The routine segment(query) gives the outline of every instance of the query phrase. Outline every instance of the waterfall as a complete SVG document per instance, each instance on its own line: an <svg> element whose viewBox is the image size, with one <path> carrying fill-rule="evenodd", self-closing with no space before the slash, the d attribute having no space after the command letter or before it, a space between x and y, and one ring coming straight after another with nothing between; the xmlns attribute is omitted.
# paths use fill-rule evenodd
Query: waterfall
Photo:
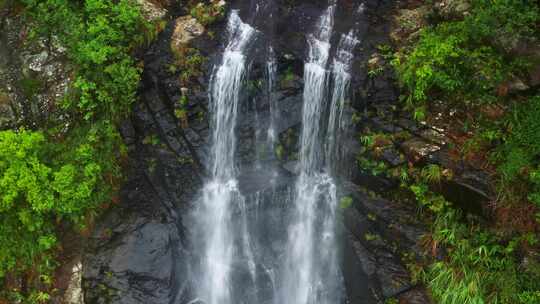
<svg viewBox="0 0 540 304"><path fill-rule="evenodd" d="M334 6L330 6L322 16L317 27L316 33L308 37L309 51L309 58L304 67L304 86L303 101L304 99L302 122L303 127L301 137L300 156L301 168L303 175L310 175L319 170L322 162L322 157L320 148L321 140L320 127L319 125L324 106L326 83L326 67L329 56L330 48L330 39L333 27Z"/></svg>
<svg viewBox="0 0 540 304"><path fill-rule="evenodd" d="M192 244L196 253L191 264L194 303L215 304L256 304L260 303L303 304L339 304L344 300L342 275L339 266L336 222L338 201L334 164L339 158L340 135L343 131L342 119L348 87L351 80L350 67L353 60L353 50L358 43L355 29L340 38L333 60L331 38L333 33L336 4L332 4L322 14L308 40L309 53L304 66L304 79L302 123L300 138L298 175L295 182L292 176L280 173L274 159L260 158L264 154L256 147L255 168L237 168L235 161L237 145L236 131L240 101L249 69L248 52L253 41L261 32L241 20L237 11L233 10L229 16L227 28L229 34L220 62L215 66L210 80L211 146L208 160L209 176L195 205L190 224ZM259 137L266 141L264 151L273 151L277 143L280 124L279 110L275 94L277 74L277 58L271 43L267 39L264 67L266 82L263 94L269 108L269 119L262 125L255 115L255 144L259 144ZM249 184L266 184L255 192L245 191L246 176ZM277 178L288 178L292 183L275 184ZM256 5L257 14L262 14L263 9ZM263 166L257 163L262 160L270 160ZM240 132L244 132L243 125L239 125ZM259 215L260 204L264 215Z"/></svg>
<svg viewBox="0 0 540 304"><path fill-rule="evenodd" d="M277 64L274 51L272 46L268 46L267 56L266 71L266 95L268 102L270 110L270 121L267 132L267 139L269 148L273 151L277 137L276 130L276 123L279 114L274 94L276 74L277 74Z"/></svg>
<svg viewBox="0 0 540 304"><path fill-rule="evenodd" d="M256 32L252 27L242 22L237 11L232 11L228 20L228 30L229 34L228 43L224 51L221 63L215 70L210 83L210 98L212 118L212 144L210 156L210 180L204 185L201 196L197 203L194 228L196 235L193 242L201 251L202 255L196 269L195 293L206 304L232 304L230 279L233 256L236 252L232 218L233 210L239 210L245 224L245 201L238 189L235 162L236 141L235 132L241 88L246 72L246 56L245 51ZM240 248L249 259L253 257L249 248L249 237L243 234ZM243 224L244 230L248 228Z"/></svg>
<svg viewBox="0 0 540 304"><path fill-rule="evenodd" d="M330 304L341 303L341 277L337 261L337 248L335 230L335 215L337 202L336 187L331 176L323 172L324 166L322 131L321 127L324 110L326 106L327 76L326 68L331 48L330 41L333 29L335 5L331 5L321 17L314 33L308 37L309 51L309 56L304 69L304 82L302 127L300 153L300 174L297 181L294 201L295 211L288 233L287 255L284 270L282 293L282 303L307 304Z"/></svg>
<svg viewBox="0 0 540 304"><path fill-rule="evenodd" d="M343 34L341 38L334 58L332 71L333 79L333 90L331 96L331 100L329 117L327 129L326 156L328 171L332 173L336 173L336 166L341 158L342 151L340 143L340 135L345 133L345 126L343 118L343 112L345 105L346 96L351 79L350 70L353 59L353 51L359 41L356 37L356 31L351 29L347 35Z"/></svg>

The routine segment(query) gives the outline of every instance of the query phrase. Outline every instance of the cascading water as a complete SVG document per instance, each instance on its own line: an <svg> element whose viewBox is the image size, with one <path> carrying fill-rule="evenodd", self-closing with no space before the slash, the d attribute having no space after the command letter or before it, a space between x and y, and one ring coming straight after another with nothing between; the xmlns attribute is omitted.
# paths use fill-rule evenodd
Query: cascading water
<svg viewBox="0 0 540 304"><path fill-rule="evenodd" d="M270 121L269 126L267 132L267 136L268 146L273 150L276 140L276 121L278 118L278 111L276 101L274 94L274 90L275 82L277 71L277 65L274 51L272 46L269 46L267 52L266 75L267 82L266 95L268 100L270 111Z"/></svg>
<svg viewBox="0 0 540 304"><path fill-rule="evenodd" d="M245 201L238 189L235 164L235 150L236 142L235 131L241 87L246 73L246 58L245 51L256 32L253 28L242 22L237 12L233 10L229 17L228 23L229 39L222 58L221 65L215 69L210 85L211 114L213 112L212 129L213 127L210 166L211 179L205 185L195 211L195 236L192 242L202 250L202 257L195 267L196 276L195 291L199 299L208 304L225 304L232 303L231 292L231 267L233 256L239 248L234 244L240 242L240 250L247 256L247 260L254 264L249 246L249 237L245 234L247 226L243 225L244 230L240 241L235 240L232 221L233 210L239 210L245 222Z"/></svg>
<svg viewBox="0 0 540 304"><path fill-rule="evenodd" d="M300 158L300 174L296 184L295 203L295 213L289 228L287 255L283 273L283 281L281 296L282 303L307 304L331 304L340 303L342 297L341 278L337 261L335 226L335 214L337 202L336 188L331 177L323 172L324 166L324 153L321 148L323 143L321 126L323 113L325 108L327 80L326 66L328 61L331 46L330 41L333 29L335 5L331 5L320 19L314 34L309 37L309 59L305 64L304 73L303 115L302 119L303 127L301 135Z"/></svg>
<svg viewBox="0 0 540 304"><path fill-rule="evenodd" d="M352 53L359 41L356 37L356 31L351 29L347 35L343 34L341 38L334 58L332 71L333 79L333 89L331 97L330 111L327 129L326 156L328 171L332 173L336 172L336 164L338 164L342 153L340 142L340 135L345 133L344 126L343 113L345 105L346 96L351 79L350 71L351 65L354 55Z"/></svg>
<svg viewBox="0 0 540 304"><path fill-rule="evenodd" d="M247 50L259 32L241 20L237 11L231 11L228 22L229 37L220 64L215 68L210 83L210 110L213 115L209 164L210 178L203 188L192 217L193 229L192 242L198 253L192 266L195 301L207 304L256 304L260 303L301 304L337 304L343 301L343 280L338 264L336 223L337 191L333 176L333 162L338 158L333 146L338 146L344 102L351 77L349 73L353 50L357 43L354 30L340 39L330 74L327 69L330 59L332 35L336 5L332 3L322 15L313 34L308 37L309 57L305 64L299 173L294 188L286 186L278 191L273 182L279 175L272 159L264 167L257 164L252 177L263 176L267 179L270 175L256 172L271 170L271 189L242 195L239 180L243 180L235 165L236 141L235 130L244 81L248 74ZM268 125L261 126L257 118L255 124L256 143L266 130L266 141L263 153L256 153L255 165L261 160L259 155L270 153L276 147L279 109L274 91L276 86L277 62L273 48L267 43L265 68L266 84L264 95L269 107ZM263 203L265 216L260 218L258 211ZM329 90L330 82L334 85L333 90ZM330 110L328 121L325 113ZM241 168L243 175L247 168Z"/></svg>

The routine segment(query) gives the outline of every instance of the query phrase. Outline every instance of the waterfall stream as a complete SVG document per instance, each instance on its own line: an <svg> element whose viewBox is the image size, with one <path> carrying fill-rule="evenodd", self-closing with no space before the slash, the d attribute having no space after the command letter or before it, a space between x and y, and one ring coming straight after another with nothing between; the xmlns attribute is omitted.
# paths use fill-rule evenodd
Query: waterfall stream
<svg viewBox="0 0 540 304"><path fill-rule="evenodd" d="M285 303L305 304L316 303L325 304L340 303L341 297L341 291L339 287L341 280L337 261L335 237L335 214L337 203L336 188L332 178L327 173L323 172L324 154L321 148L323 143L321 124L326 103L326 96L328 80L326 68L331 47L330 40L333 29L335 5L331 5L321 17L314 33L308 38L309 48L309 56L304 68L304 82L302 127L300 153L300 174L297 181L294 204L295 212L292 223L290 223L286 264L283 281L284 288L281 300Z"/></svg>
<svg viewBox="0 0 540 304"><path fill-rule="evenodd" d="M229 40L223 55L221 64L215 71L210 84L210 90L211 111L213 115L213 126L211 156L211 179L205 185L202 191L202 195L197 205L195 230L200 235L194 239L202 242L199 246L203 253L197 272L199 281L196 292L199 298L209 304L226 304L233 303L231 296L230 272L233 256L236 252L235 243L235 237L231 222L234 209L240 209L245 222L245 200L239 191L236 177L235 156L236 142L235 131L241 90L246 71L246 57L244 52L256 32L252 27L242 22L237 12L233 11L230 15L228 24ZM249 247L249 238L243 234L242 249L248 256L252 257Z"/></svg>
<svg viewBox="0 0 540 304"><path fill-rule="evenodd" d="M275 55L274 48L270 45L267 52L266 75L266 95L268 102L270 110L270 121L267 132L267 146L273 150L277 139L276 136L276 121L278 118L278 111L276 101L274 94L275 84L276 86L277 65Z"/></svg>
<svg viewBox="0 0 540 304"><path fill-rule="evenodd" d="M336 167L340 160L343 152L340 143L340 135L345 134L345 126L343 118L343 113L345 106L346 96L349 86L351 78L350 72L351 64L353 60L353 50L359 42L357 39L355 30L350 30L347 35L343 34L340 40L333 63L332 73L333 77L333 88L331 96L330 110L327 129L326 156L328 171L335 175L338 168Z"/></svg>
<svg viewBox="0 0 540 304"><path fill-rule="evenodd" d="M212 126L209 165L210 175L202 190L192 215L193 224L191 242L199 253L191 265L195 303L216 304L258 304L262 303L299 304L339 304L345 300L343 280L339 263L338 236L336 225L338 197L333 164L339 160L339 153L335 146L339 145L343 110L351 76L349 72L353 57L352 52L358 42L354 30L342 36L333 59L331 54L336 4L331 4L323 13L308 38L309 53L304 65L304 79L302 121L300 139L298 177L285 191L258 192L246 195L240 190L239 169L235 164L237 123L242 93L248 72L250 46L260 32L240 19L239 13L233 10L229 16L227 27L229 35L220 62L214 69L210 84L210 110L212 114ZM262 92L268 106L269 118L264 131L256 115L255 143L265 131L264 154L273 153L278 141L279 104L274 93L278 71L275 49L268 42L265 57L264 75L266 82ZM278 172L272 167L259 165L259 155L254 161L256 165L254 171L269 170L275 173L266 183L273 185ZM259 214L260 205L272 205L280 211L266 211L264 217ZM255 147L258 156L261 148ZM271 163L277 160L267 158Z"/></svg>

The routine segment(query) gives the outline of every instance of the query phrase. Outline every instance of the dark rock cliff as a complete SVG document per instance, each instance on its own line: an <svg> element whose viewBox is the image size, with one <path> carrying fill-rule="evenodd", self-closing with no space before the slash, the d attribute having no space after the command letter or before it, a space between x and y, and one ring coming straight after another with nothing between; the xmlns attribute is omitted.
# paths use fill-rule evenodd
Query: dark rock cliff
<svg viewBox="0 0 540 304"><path fill-rule="evenodd" d="M175 31L177 15L186 14L178 8L155 43L148 48L143 56L145 66L142 83L132 117L122 125L122 134L129 148L130 160L119 204L107 212L96 226L83 257L83 284L85 303L191 303L186 257L197 253L191 252L185 236L190 228L183 219L204 181L209 129L207 88L212 66L219 58L221 43L210 36L224 37L222 22L213 25L210 31L193 37L189 43L209 59L202 70L206 72L183 88L178 81L180 71L170 71L175 57L170 48L171 37ZM383 303L387 298L398 297L405 303L429 303L424 291L414 284L402 260L402 253L422 251L417 244L424 231L422 225L414 222L415 210L368 194L375 178L359 174L352 164L359 147L351 124L350 140L345 144L348 150L340 185L341 196L350 196L353 201L352 207L342 210L340 223L343 234L343 269L348 303ZM296 146L301 120L303 63L306 55L305 36L326 6L326 1L306 1L277 1L261 11L271 11L272 15L251 16L247 13L254 10L250 1L234 1L228 6L240 10L244 19L267 35L253 44L249 80L256 83L264 78L265 53L269 42L275 47L278 64L278 89L276 93L280 111L277 128L283 152L279 157L269 157L268 161L278 166L279 177L274 189L284 189L293 184ZM388 43L392 12L398 3L394 1L365 0L365 12L360 18L354 14L359 1L341 0L338 6L333 43L352 27L358 27L361 41L355 52L355 62L346 119L350 120L370 109L393 106L397 101L398 93L392 73L387 70L375 77L368 77L367 70L381 44ZM238 162L242 191L247 195L259 192L264 194L269 187L268 176L254 169L256 157L256 131L269 120L269 106L260 87L254 86L243 99L238 129ZM183 95L187 99L186 114L180 118L175 115L176 104ZM393 181L381 180L382 187L389 186ZM272 225L272 211L268 211L268 225ZM376 118L366 118L368 123L377 123Z"/></svg>

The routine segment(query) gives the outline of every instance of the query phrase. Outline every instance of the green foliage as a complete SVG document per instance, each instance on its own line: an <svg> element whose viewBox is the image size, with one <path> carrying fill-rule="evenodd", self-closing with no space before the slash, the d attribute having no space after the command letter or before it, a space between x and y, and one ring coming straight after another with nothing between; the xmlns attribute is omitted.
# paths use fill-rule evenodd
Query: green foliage
<svg viewBox="0 0 540 304"><path fill-rule="evenodd" d="M183 70L180 77L182 83L186 83L192 79L196 77L202 76L202 68L208 59L201 55L199 51L195 49L191 49L191 53L185 57L185 60L182 66Z"/></svg>
<svg viewBox="0 0 540 304"><path fill-rule="evenodd" d="M516 98L508 93L507 82L517 77L521 79L527 65L523 59L511 54L510 50L520 42L537 39L539 32L537 26L540 16L537 2L531 1L492 0L467 1L472 6L461 19L444 20L421 30L417 39L410 48L404 48L391 59L401 84L406 91L406 103L417 120L426 120L435 100L441 101L446 109L465 119L462 132L474 135L461 148L461 152L491 155L492 164L496 164L501 186L499 199L507 203L509 196L521 202L528 200L540 207L540 97ZM427 207L433 218L430 249L434 252L443 247L444 258L436 261L421 275L437 303L445 304L470 303L525 304L540 303L540 268L532 255L530 265L523 266L523 253L536 247L538 241L533 233L516 233L507 227L512 232L503 234L471 215L463 217L441 196L430 190L428 184L436 183L443 178L449 178L452 173L431 164L421 170L402 170L402 185L408 187L422 207ZM494 106L507 114L504 119L483 118L488 114L474 115L476 109L488 109Z"/></svg>
<svg viewBox="0 0 540 304"><path fill-rule="evenodd" d="M112 1L108 0L88 0L81 2L75 2L63 0L24 0L33 19L37 24L36 31L46 34L52 32L58 35L62 42L68 49L69 58L78 68L73 85L75 90L70 98L66 98L65 107L70 108L82 114L85 119L90 120L98 117L113 120L119 119L125 115L134 99L139 79L140 70L136 65L130 54L133 48L145 42L145 33L151 32L150 26L142 17L138 6L129 0Z"/></svg>
<svg viewBox="0 0 540 304"><path fill-rule="evenodd" d="M283 145L277 145L275 148L275 154L278 160L283 160L285 156L285 147L284 149Z"/></svg>
<svg viewBox="0 0 540 304"><path fill-rule="evenodd" d="M23 130L20 134L10 131L4 131L0 133L0 170L2 174L0 180L0 190L2 194L0 209L2 216L3 222L0 228L0 277L4 276L6 272L12 270L21 263L23 268L32 265L33 259L37 254L52 248L56 241L50 223L42 218L41 214L46 213L55 207L54 197L55 193L53 189L46 186L51 183L52 169L40 161L44 153L41 148L45 140L44 136L40 133L27 132ZM21 262L20 257L25 257Z"/></svg>
<svg viewBox="0 0 540 304"><path fill-rule="evenodd" d="M207 61L207 58L202 55L199 50L194 48L184 47L179 47L172 50L175 57L175 64L170 67L170 71L174 73L178 70L181 70L180 79L179 79L181 84L186 85L197 77L202 76L203 72L202 69L204 65Z"/></svg>
<svg viewBox="0 0 540 304"><path fill-rule="evenodd" d="M366 147L370 149L375 145L375 136L373 135L362 135L360 138L360 142Z"/></svg>
<svg viewBox="0 0 540 304"><path fill-rule="evenodd" d="M449 204L441 195L434 194L432 191L430 191L427 185L423 183L416 183L418 184L411 185L410 189L414 194L421 206L426 207L431 211L435 213L440 213L444 211L448 208Z"/></svg>
<svg viewBox="0 0 540 304"><path fill-rule="evenodd" d="M436 183L440 182L443 176L443 174L442 170L440 166L433 164L431 164L423 168L421 172L421 176L428 182L432 183Z"/></svg>
<svg viewBox="0 0 540 304"><path fill-rule="evenodd" d="M390 134L380 133L370 133L360 136L360 141L365 148L372 150L378 148L384 148L392 145L394 140L394 135Z"/></svg>
<svg viewBox="0 0 540 304"><path fill-rule="evenodd" d="M364 237L366 241L370 241L369 242L373 241L380 240L380 236L376 234L372 233L365 233Z"/></svg>
<svg viewBox="0 0 540 304"><path fill-rule="evenodd" d="M390 299L386 299L384 303L385 304L399 304L398 300L394 298L388 298Z"/></svg>
<svg viewBox="0 0 540 304"><path fill-rule="evenodd" d="M523 67L520 60L510 60L498 49L497 41L522 37L533 33L539 16L537 6L523 1L499 0L495 1L482 0L474 2L470 13L462 20L443 22L422 30L418 41L411 50L406 53L397 54L392 63L396 68L401 83L408 91L407 104L416 109L417 116L420 120L425 112L424 105L434 98L442 98L467 107L469 106L494 102L498 98L495 88L504 80L509 79L512 74L519 74Z"/></svg>
<svg viewBox="0 0 540 304"><path fill-rule="evenodd" d="M510 163L506 166L501 167L504 176L511 179L517 175L522 168L521 164L525 165L529 163L540 155L540 96L536 96L516 106L511 121L511 133L505 141L506 145L504 148Z"/></svg>
<svg viewBox="0 0 540 304"><path fill-rule="evenodd" d="M207 3L199 2L193 5L190 11L190 14L199 21L202 25L207 26L217 21L223 19L225 11L225 7L222 5L220 0L211 0Z"/></svg>
<svg viewBox="0 0 540 304"><path fill-rule="evenodd" d="M32 98L37 94L39 90L42 86L42 82L38 79L29 77L27 77L20 80L19 83L23 93L27 98Z"/></svg>
<svg viewBox="0 0 540 304"><path fill-rule="evenodd" d="M503 144L499 148L495 155L495 160L499 162L499 171L501 175L501 181L504 188L511 187L512 184L521 181L528 183L530 187L530 191L527 198L540 208L540 164L539 160L540 154L540 96L536 96L515 106L510 119L510 132L506 137Z"/></svg>
<svg viewBox="0 0 540 304"><path fill-rule="evenodd" d="M380 66L378 66L368 70L367 75L372 78L374 78L379 75L383 73L384 71L384 67Z"/></svg>
<svg viewBox="0 0 540 304"><path fill-rule="evenodd" d="M459 149L465 155L474 157L481 153L489 155L499 174L499 198L506 203L531 201L540 207L539 155L540 113L539 97L527 97L528 101L511 99L515 96L508 95L508 82L517 77L522 79L528 63L526 59L510 53L516 46L538 38L540 33L537 26L540 16L538 4L531 1L493 0L469 1L471 7L463 17L439 22L421 30L417 39L410 48L404 48L394 56L392 62L407 94L406 103L413 112L413 117L418 120L424 120L428 117L433 101L438 100L447 110L464 120L462 131L473 135ZM506 119L494 119L483 112L479 115L471 115L472 111L491 109L499 109L502 114L506 111ZM423 175L430 182L436 181L438 172L424 170Z"/></svg>
<svg viewBox="0 0 540 304"><path fill-rule="evenodd" d="M534 261L525 269L520 264L519 249L523 243L529 246L535 246L538 242L537 236L532 233L509 239L503 239L485 229L474 216L463 217L441 196L429 190L428 186L421 181L409 186L418 202L429 209L434 219L432 226L431 243L431 250L434 255L437 248L445 248L445 259L437 261L427 267L426 271L419 271L420 277L427 285L437 303L446 304L469 303L474 304L493 303L510 304L519 303L528 304L537 303L540 286L540 266L534 265ZM419 175L424 175L422 170Z"/></svg>
<svg viewBox="0 0 540 304"><path fill-rule="evenodd" d="M293 70L292 66L288 66L282 77L281 76L280 84L282 87L286 87L290 85L295 79L295 74Z"/></svg>
<svg viewBox="0 0 540 304"><path fill-rule="evenodd" d="M64 98L62 115L71 117L70 125L52 125L50 129L39 131L0 131L0 213L3 221L0 230L0 283L7 274L21 281L27 290L23 292L4 289L0 294L0 303L5 298L12 303L43 303L49 301L48 289L52 281L51 276L56 264L54 257L59 244L58 227L82 229L89 220L98 212L101 206L109 202L120 181L120 159L124 156L125 150L116 128L118 121L127 115L134 100L141 70L131 55L134 48L144 43L149 35L150 26L142 17L138 6L131 0L91 0L79 1L57 0L21 0L26 6L25 14L32 29L31 37L55 35L67 49L68 57L76 69L70 91ZM28 98L33 97L39 84L34 79L26 79L22 85ZM39 277L39 282L24 277Z"/></svg>
<svg viewBox="0 0 540 304"><path fill-rule="evenodd" d="M485 229L474 216L464 217L457 211L441 196L429 190L428 186L420 181L409 187L422 207L427 207L433 216L430 250L434 255L439 248L444 248L445 259L436 261L423 270L414 270L430 289L435 301L442 304L470 303L475 304L491 303L512 304L517 303L530 304L538 302L537 294L540 289L540 267L533 265L523 268L519 261L520 257L519 250L522 244L533 246L538 243L537 237L532 233L509 239L503 239Z"/></svg>
<svg viewBox="0 0 540 304"><path fill-rule="evenodd" d="M347 196L346 196L342 198L341 197L340 204L340 208L342 209L346 209L353 205L353 199L351 197Z"/></svg>
<svg viewBox="0 0 540 304"><path fill-rule="evenodd" d="M49 253L56 246L57 238L54 227L56 221L66 220L74 224L83 225L83 220L88 211L94 209L107 200L113 185L103 176L106 172L117 176L118 170L110 156L114 148L104 145L112 140L102 138L100 127L95 127L80 136L86 137L58 145L47 145L45 136L41 132L19 131L0 131L0 189L1 197L0 212L4 220L0 230L0 278L10 271L22 271L37 264L41 272L50 271L54 264ZM117 136L113 133L108 136ZM57 156L59 152L64 154ZM66 145L70 147L68 151Z"/></svg>
<svg viewBox="0 0 540 304"><path fill-rule="evenodd" d="M359 167L363 170L369 171L372 175L376 176L387 173L388 169L388 165L383 161L379 161L373 160L363 156L359 155L358 157L357 155L357 160Z"/></svg>
<svg viewBox="0 0 540 304"><path fill-rule="evenodd" d="M516 303L531 304L539 300L537 296L540 289L540 272L529 267L524 269L519 265L517 251L520 243L525 242L532 243L535 239L534 235L527 235L504 242L494 235L481 229L478 225L469 226L464 224L458 213L449 209L439 216L435 222L433 237L435 242L447 248L447 260L439 261L430 266L425 276L434 297L440 304L467 303L505 303L512 304Z"/></svg>

